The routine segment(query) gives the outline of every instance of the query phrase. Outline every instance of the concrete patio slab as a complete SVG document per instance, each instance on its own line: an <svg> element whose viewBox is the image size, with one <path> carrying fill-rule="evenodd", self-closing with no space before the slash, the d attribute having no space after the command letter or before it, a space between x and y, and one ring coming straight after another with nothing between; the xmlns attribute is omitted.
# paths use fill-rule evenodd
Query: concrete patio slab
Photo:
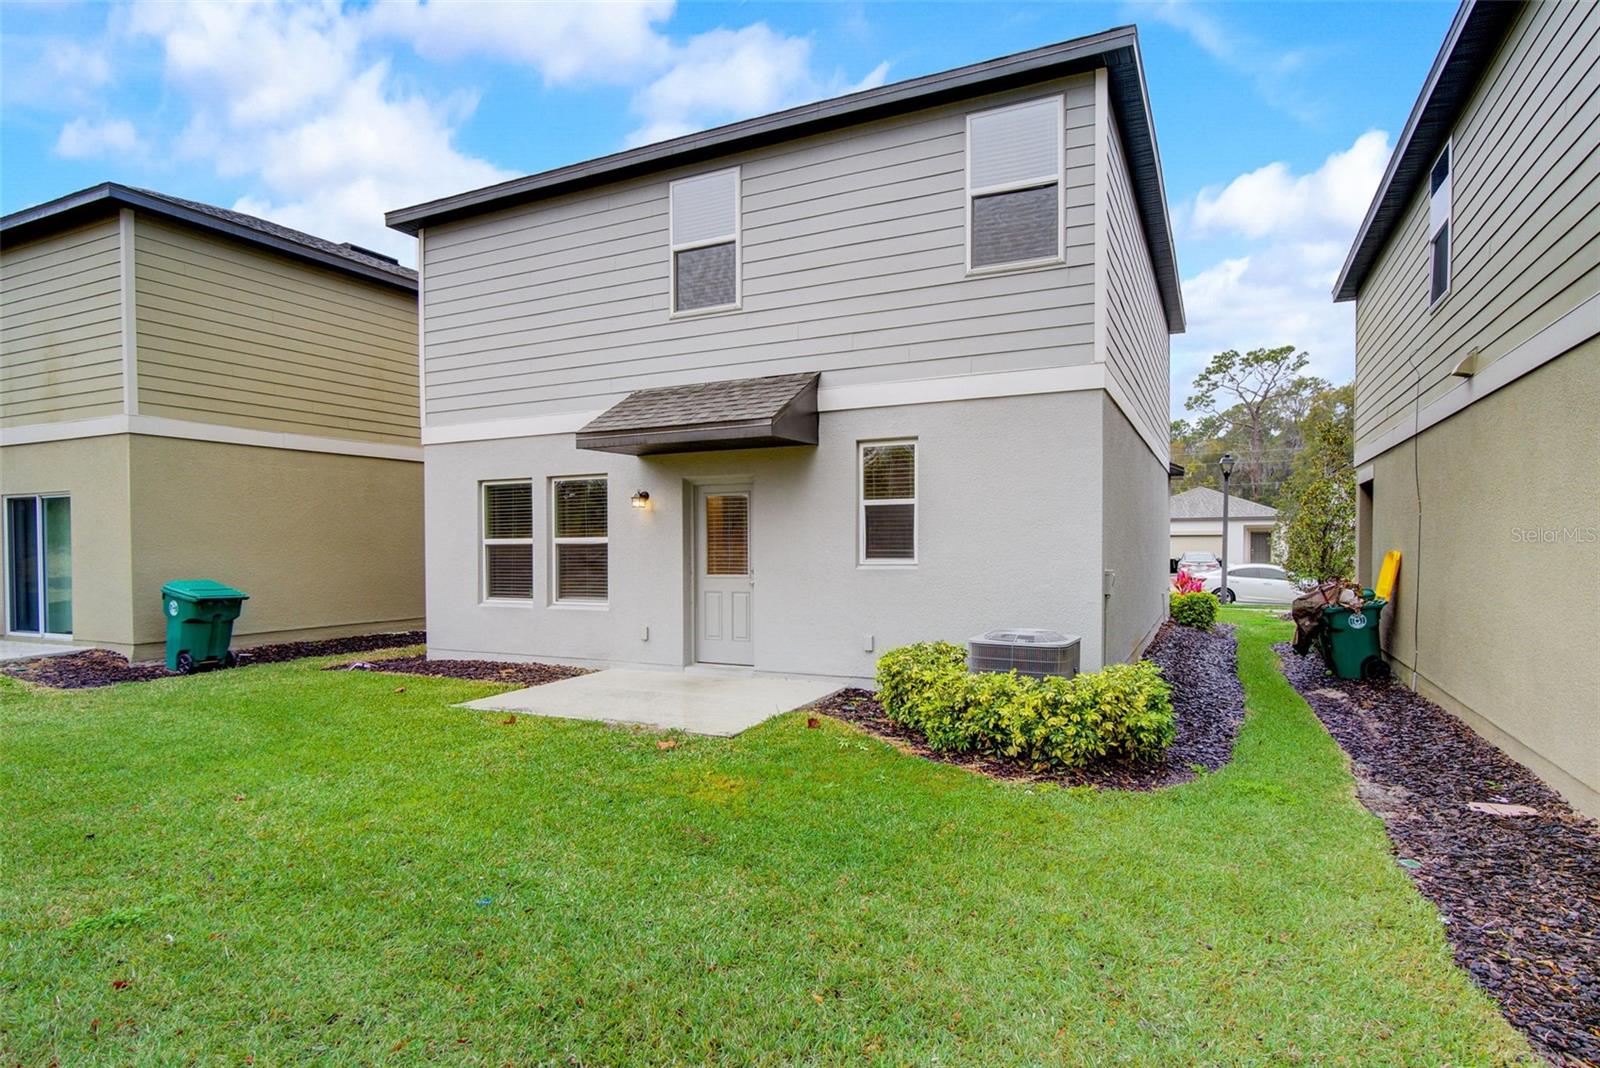
<svg viewBox="0 0 1600 1068"><path fill-rule="evenodd" d="M45 656L58 655L81 651L79 647L57 644L34 643L9 640L0 640L0 662L22 660Z"/></svg>
<svg viewBox="0 0 1600 1068"><path fill-rule="evenodd" d="M607 670L464 703L465 708L643 725L709 735L733 736L775 715L808 704L846 685L845 680L817 677L730 676L680 672L617 669Z"/></svg>

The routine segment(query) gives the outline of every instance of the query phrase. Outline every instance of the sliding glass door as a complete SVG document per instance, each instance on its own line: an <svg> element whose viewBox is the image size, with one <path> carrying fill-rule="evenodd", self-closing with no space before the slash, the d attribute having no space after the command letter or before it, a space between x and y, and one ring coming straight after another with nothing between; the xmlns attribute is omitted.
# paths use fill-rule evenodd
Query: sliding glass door
<svg viewBox="0 0 1600 1068"><path fill-rule="evenodd" d="M70 497L58 496L15 496L5 500L5 553L7 628L12 633L70 635L72 630L71 535Z"/></svg>

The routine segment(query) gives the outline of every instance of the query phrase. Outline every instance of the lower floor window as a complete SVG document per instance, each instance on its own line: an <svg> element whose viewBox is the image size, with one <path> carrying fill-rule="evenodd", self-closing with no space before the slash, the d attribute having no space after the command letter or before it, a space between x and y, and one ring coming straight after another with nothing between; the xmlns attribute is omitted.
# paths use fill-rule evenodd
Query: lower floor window
<svg viewBox="0 0 1600 1068"><path fill-rule="evenodd" d="M604 603L608 598L608 502L607 481L604 477L556 478L552 483L552 535L555 600L559 602Z"/></svg>
<svg viewBox="0 0 1600 1068"><path fill-rule="evenodd" d="M530 600L534 597L532 480L482 483L482 570L483 597L487 600Z"/></svg>
<svg viewBox="0 0 1600 1068"><path fill-rule="evenodd" d="M10 497L5 500L5 539L7 628L13 632L70 635L72 629L71 516L70 498L64 495Z"/></svg>

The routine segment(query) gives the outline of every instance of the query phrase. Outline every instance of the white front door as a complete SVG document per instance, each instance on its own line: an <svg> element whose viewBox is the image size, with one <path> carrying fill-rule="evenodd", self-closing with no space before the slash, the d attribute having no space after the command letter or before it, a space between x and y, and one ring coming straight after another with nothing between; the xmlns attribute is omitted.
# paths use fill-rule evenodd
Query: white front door
<svg viewBox="0 0 1600 1068"><path fill-rule="evenodd" d="M753 665L753 572L750 550L751 487L747 484L726 486L712 485L696 487L696 600L696 660L707 663Z"/></svg>

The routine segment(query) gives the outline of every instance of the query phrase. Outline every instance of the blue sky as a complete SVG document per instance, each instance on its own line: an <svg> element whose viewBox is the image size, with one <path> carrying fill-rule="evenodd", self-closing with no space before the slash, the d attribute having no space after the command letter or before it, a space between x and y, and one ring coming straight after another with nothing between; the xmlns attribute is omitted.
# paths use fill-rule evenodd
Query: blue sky
<svg viewBox="0 0 1600 1068"><path fill-rule="evenodd" d="M1174 410L1208 355L1222 348L1294 343L1311 353L1315 371L1342 382L1353 373L1351 307L1328 302L1330 283L1455 9L1452 3L694 4L658 0L611 4L398 3L8 3L0 6L0 210L9 212L109 178L237 208L329 237L386 249L410 261L409 240L382 227L384 210L867 85L911 77L1125 24L1138 24L1178 245L1190 331L1173 339Z"/></svg>

